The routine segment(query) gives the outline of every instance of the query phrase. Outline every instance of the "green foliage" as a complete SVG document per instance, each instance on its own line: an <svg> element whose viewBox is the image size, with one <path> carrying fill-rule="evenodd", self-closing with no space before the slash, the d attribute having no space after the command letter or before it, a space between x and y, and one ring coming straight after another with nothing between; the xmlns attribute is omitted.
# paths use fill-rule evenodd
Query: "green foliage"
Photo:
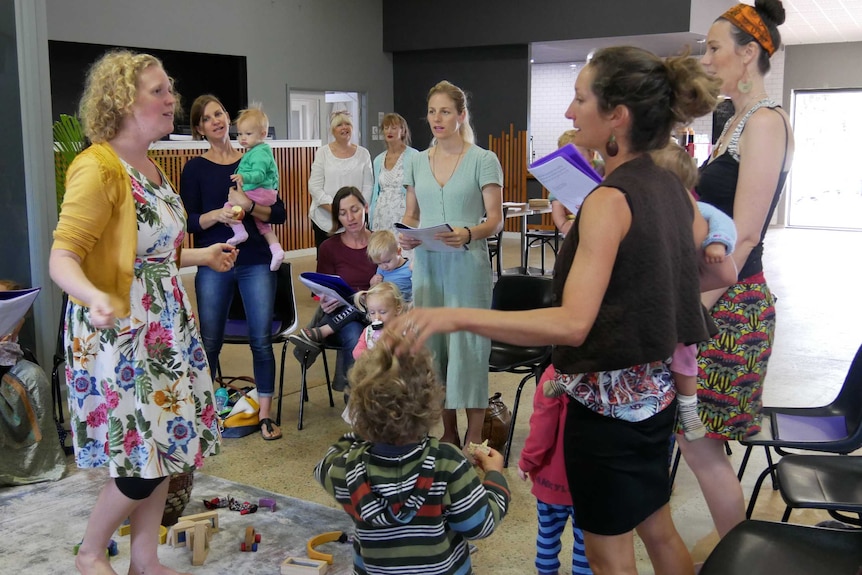
<svg viewBox="0 0 862 575"><path fill-rule="evenodd" d="M77 117L61 114L60 119L53 123L53 132L55 159L55 180L58 212L61 206L65 190L65 182L66 172L76 155L85 149L86 142L82 127Z"/></svg>

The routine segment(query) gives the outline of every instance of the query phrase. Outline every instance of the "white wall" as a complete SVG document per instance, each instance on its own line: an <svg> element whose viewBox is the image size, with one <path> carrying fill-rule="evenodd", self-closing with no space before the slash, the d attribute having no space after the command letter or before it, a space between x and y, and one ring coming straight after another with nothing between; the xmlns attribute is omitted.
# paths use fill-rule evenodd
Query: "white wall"
<svg viewBox="0 0 862 575"><path fill-rule="evenodd" d="M569 63L556 63L554 64L535 64L531 65L530 135L533 139L533 148L534 156L531 160L543 157L557 148L557 140L564 131L572 128L572 122L563 115L574 97L574 84L579 70L583 67L584 63L576 63L573 69Z"/></svg>
<svg viewBox="0 0 862 575"><path fill-rule="evenodd" d="M247 56L248 100L262 102L278 134L287 134L286 84L294 88L366 92L369 115L376 122L378 112L389 112L392 108L392 58L382 51L382 0L243 0L237 1L183 0L47 0L48 39L67 41ZM371 135L367 124L362 131Z"/></svg>
<svg viewBox="0 0 862 575"><path fill-rule="evenodd" d="M565 118L564 114L574 95L574 84L578 71L583 67L583 63L575 63L575 70L568 62L558 64L533 64L531 68L531 91L530 134L533 139L533 150L537 159L555 150L557 139L562 132L572 127L571 121ZM771 71L765 80L766 92L783 106L785 51L783 47L771 57ZM693 121L692 126L696 133L712 134L712 116L708 115Z"/></svg>

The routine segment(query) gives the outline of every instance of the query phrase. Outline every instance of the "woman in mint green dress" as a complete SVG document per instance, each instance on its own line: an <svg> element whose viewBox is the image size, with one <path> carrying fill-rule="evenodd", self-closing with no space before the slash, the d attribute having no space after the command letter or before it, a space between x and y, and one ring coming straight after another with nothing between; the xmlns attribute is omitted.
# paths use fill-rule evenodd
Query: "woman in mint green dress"
<svg viewBox="0 0 862 575"><path fill-rule="evenodd" d="M429 91L427 119L435 139L429 149L411 157L404 167L404 183L407 187L406 208L403 223L416 227L427 227L447 223L453 228L451 232L438 234L437 238L454 251L431 251L417 241L401 236L403 249L415 249L413 275L414 302L417 307L459 307L490 308L493 279L487 248L486 238L496 235L502 227L502 170L496 155L475 145L464 92L447 81L441 81ZM465 332L432 336L427 343L437 362L440 376L446 385L446 404L443 417L444 433L440 440L460 445L456 409L467 409L465 446L472 442L481 443L484 412L488 402L488 365L491 340Z"/></svg>

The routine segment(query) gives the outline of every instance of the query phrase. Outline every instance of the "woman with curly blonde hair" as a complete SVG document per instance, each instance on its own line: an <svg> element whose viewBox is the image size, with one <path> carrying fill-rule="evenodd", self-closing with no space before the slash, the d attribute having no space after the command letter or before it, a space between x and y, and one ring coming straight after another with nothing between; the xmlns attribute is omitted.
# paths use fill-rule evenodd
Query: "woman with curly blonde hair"
<svg viewBox="0 0 862 575"><path fill-rule="evenodd" d="M177 573L160 564L157 553L158 533L168 490L167 475L201 468L205 456L218 452L219 432L214 409L212 381L188 297L179 278L179 267L200 265L223 271L234 267L236 249L224 242L206 248L181 250L186 224L184 206L163 172L147 155L150 144L172 131L177 98L159 59L149 55L116 50L105 55L90 68L80 108L85 132L94 144L77 156L68 170L65 195L49 260L51 278L70 296L65 318L64 348L76 463L80 468L109 467L110 478L99 494L74 563L79 572L91 575L114 573L104 554L111 535L127 517L130 521L132 541L129 574Z"/></svg>
<svg viewBox="0 0 862 575"><path fill-rule="evenodd" d="M355 573L378 573L397 568L402 572L470 573L470 556L466 540L488 537L506 514L510 497L499 452L475 453L476 460L486 473L483 482L458 448L429 435L430 428L440 420L445 395L435 376L430 352L423 350L411 355L395 356L388 341L369 350L358 359L349 376L353 390L348 407L354 430L335 443L315 469L315 477L353 519L356 526L354 539Z"/></svg>

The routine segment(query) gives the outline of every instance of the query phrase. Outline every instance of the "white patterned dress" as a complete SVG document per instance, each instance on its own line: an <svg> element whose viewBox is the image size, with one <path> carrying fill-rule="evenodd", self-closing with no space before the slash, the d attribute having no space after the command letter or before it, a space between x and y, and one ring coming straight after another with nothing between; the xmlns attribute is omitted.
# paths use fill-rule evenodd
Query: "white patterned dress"
<svg viewBox="0 0 862 575"><path fill-rule="evenodd" d="M178 275L177 256L185 234L185 219L183 204L163 174L163 185L158 186L124 162L131 180L137 215L138 232L134 276L130 290L131 312L130 317L118 318L113 329L93 329L87 308L70 301L66 309L65 349L71 419L77 466L83 468L108 466L112 477L156 478L201 467L204 457L218 452L220 437L214 408L212 380L189 301Z"/></svg>
<svg viewBox="0 0 862 575"><path fill-rule="evenodd" d="M402 153L391 170L386 169L384 161L379 174L379 183L380 191L376 202L373 216L374 230L389 230L395 232L394 224L401 221L404 215L406 207L406 196L403 182L404 170L403 165L404 153Z"/></svg>

